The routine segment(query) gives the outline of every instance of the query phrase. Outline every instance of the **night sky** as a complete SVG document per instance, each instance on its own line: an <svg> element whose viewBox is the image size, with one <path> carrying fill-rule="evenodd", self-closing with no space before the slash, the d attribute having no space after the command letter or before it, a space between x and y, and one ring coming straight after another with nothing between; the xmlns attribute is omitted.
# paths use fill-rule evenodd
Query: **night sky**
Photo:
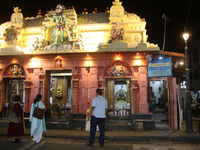
<svg viewBox="0 0 200 150"><path fill-rule="evenodd" d="M123 6L128 13L134 13L140 17L145 18L147 23L146 27L147 31L147 35L149 36L148 41L159 45L161 50L163 46L164 28L165 21L162 18L162 14L164 13L169 16L170 20L167 24L166 37L166 41L165 50L167 51L180 52L184 53L184 41L181 35L184 29L189 8L190 0L121 0ZM13 7L19 6L18 7L23 10L21 11L24 17L36 17L40 8L43 15L53 7L54 9L58 3L67 6L74 6L77 14L80 14L85 7L91 14L94 8L98 8L98 12L104 12L107 7L111 8L113 0L71 0L73 1L65 0L50 0L46 1L42 0L4 0L0 6L0 24L10 20L10 18L13 12ZM200 1L198 0L192 0L190 10L189 17L186 25L187 29L192 35L188 41L188 46L195 42L200 36Z"/></svg>

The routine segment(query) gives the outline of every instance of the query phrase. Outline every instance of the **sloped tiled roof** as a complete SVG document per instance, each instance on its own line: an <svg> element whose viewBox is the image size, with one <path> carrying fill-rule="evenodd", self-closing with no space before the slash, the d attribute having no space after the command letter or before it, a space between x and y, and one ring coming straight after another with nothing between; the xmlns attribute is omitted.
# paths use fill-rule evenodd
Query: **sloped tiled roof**
<svg viewBox="0 0 200 150"><path fill-rule="evenodd" d="M110 21L109 22L109 17L110 13L91 13L87 14L78 14L78 24L86 24L101 23L109 23Z"/></svg>
<svg viewBox="0 0 200 150"><path fill-rule="evenodd" d="M32 18L24 20L24 27L31 27L42 26L42 22L44 21L45 17L44 16L42 17L37 18L31 19Z"/></svg>

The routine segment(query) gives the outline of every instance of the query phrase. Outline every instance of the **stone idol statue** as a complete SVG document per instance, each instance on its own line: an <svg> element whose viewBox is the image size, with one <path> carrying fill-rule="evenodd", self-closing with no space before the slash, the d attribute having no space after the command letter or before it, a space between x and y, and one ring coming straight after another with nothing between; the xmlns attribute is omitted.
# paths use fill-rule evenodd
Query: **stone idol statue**
<svg viewBox="0 0 200 150"><path fill-rule="evenodd" d="M53 42L52 45L56 45L60 43L64 43L62 42L67 39L70 40L71 40L71 37L68 30L66 18L64 14L63 13L65 7L64 6L59 4L58 6L57 4L56 11L56 15L53 16L53 22L57 24L54 27L54 29L52 34L52 38ZM58 32L60 32L61 40L62 41L58 42ZM66 32L68 36L65 40L64 38L64 32Z"/></svg>

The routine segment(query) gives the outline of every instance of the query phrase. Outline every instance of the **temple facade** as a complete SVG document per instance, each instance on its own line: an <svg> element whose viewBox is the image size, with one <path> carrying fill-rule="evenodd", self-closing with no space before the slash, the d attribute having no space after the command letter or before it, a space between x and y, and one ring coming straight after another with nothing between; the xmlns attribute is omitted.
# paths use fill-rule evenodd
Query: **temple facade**
<svg viewBox="0 0 200 150"><path fill-rule="evenodd" d="M0 111L3 112L6 103L12 102L14 96L17 94L21 95L25 112L30 112L31 104L38 93L42 94L44 103L48 109L51 109L54 99L58 99L61 109L69 109L71 113L86 113L87 109L91 106L93 99L96 95L96 89L101 88L103 95L108 101L109 115L119 115L117 116L140 114L148 114L147 87L147 60L151 54L160 50L157 44L149 43L146 28L146 20L133 13L127 13L119 0L115 0L110 10L110 13L97 13L81 14L77 15L75 9L66 9L61 5L57 6L55 10L49 11L47 15L41 17L23 18L23 12L18 7L14 7L14 12L11 16L11 20L0 25ZM57 9L61 10L58 14Z"/></svg>

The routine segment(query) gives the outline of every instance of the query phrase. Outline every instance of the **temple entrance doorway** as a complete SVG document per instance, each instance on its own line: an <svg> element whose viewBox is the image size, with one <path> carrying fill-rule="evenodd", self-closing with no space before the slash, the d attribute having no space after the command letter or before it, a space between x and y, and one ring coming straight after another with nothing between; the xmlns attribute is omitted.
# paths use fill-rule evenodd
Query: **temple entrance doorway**
<svg viewBox="0 0 200 150"><path fill-rule="evenodd" d="M131 104L130 83L131 80L129 79L124 78L122 79L107 79L106 84L106 89L107 93L106 94L106 98L108 101L108 117L123 117L130 118L131 114Z"/></svg>
<svg viewBox="0 0 200 150"><path fill-rule="evenodd" d="M3 116L7 117L8 115L9 110L13 103L14 103L14 99L16 95L20 95L21 97L21 102L20 102L24 110L25 98L25 92L24 88L25 90L24 78L4 78L5 90L6 96L5 94L6 100L3 104Z"/></svg>
<svg viewBox="0 0 200 150"><path fill-rule="evenodd" d="M61 71L55 70L57 71L48 71L49 79L49 96L48 107L49 113L48 118L57 119L64 119L69 118L70 113L71 109L71 79L72 73L69 71Z"/></svg>
<svg viewBox="0 0 200 150"><path fill-rule="evenodd" d="M156 128L158 129L161 128L169 128L169 117L168 119L169 111L169 99L168 95L169 91L168 84L168 80L164 78L159 79L155 78L152 78L148 80L148 111L153 114L152 119L154 119Z"/></svg>

